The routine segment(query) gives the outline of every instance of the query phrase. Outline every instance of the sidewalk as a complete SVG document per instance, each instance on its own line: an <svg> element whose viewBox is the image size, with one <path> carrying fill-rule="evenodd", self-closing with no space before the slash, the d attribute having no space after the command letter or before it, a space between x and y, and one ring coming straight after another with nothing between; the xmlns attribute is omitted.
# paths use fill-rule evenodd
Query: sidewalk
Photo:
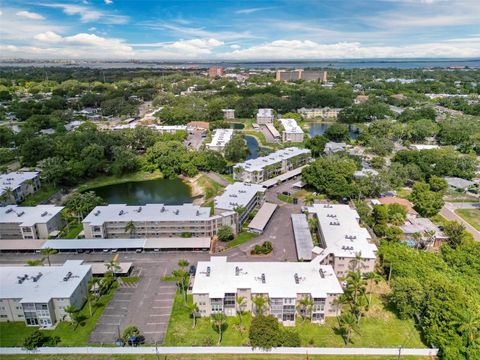
<svg viewBox="0 0 480 360"><path fill-rule="evenodd" d="M461 208L477 208L477 203L458 203L460 204L446 202L444 207L441 209L440 214L441 215L448 220L452 221L453 220L459 222L464 225L467 231L471 233L476 241L480 241L480 231L477 230L471 225L461 217L455 213L455 210Z"/></svg>
<svg viewBox="0 0 480 360"><path fill-rule="evenodd" d="M303 347L293 348L289 347L279 348L274 348L269 350L255 349L248 347L144 347L126 347L122 348L108 347L53 347L51 348L42 348L32 351L25 350L21 348L0 348L0 355L35 354L122 354L161 354L165 355L178 354L284 354L295 354L300 355L304 354L315 355L390 355L436 356L439 349L391 348L315 348Z"/></svg>

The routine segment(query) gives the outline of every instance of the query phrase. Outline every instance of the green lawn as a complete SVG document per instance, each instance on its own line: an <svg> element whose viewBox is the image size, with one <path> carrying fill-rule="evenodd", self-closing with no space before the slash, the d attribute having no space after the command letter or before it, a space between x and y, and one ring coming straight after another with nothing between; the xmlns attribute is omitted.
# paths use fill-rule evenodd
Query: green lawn
<svg viewBox="0 0 480 360"><path fill-rule="evenodd" d="M75 239L83 229L83 227L82 223L75 219L75 220L71 221L68 228L68 230L65 226L59 236L59 238L66 239Z"/></svg>
<svg viewBox="0 0 480 360"><path fill-rule="evenodd" d="M476 229L480 231L480 209L458 209L454 211L456 212L455 213L461 217Z"/></svg>
<svg viewBox="0 0 480 360"><path fill-rule="evenodd" d="M82 192L93 189L99 187L121 183L141 181L158 179L163 177L162 173L158 171L152 173L148 172L141 171L133 173L120 176L122 177L110 176L103 176L97 177L84 183L77 188L77 191Z"/></svg>
<svg viewBox="0 0 480 360"><path fill-rule="evenodd" d="M281 193L277 195L277 198L282 201L288 203L293 203L293 197L291 196L289 196Z"/></svg>
<svg viewBox="0 0 480 360"><path fill-rule="evenodd" d="M245 231L243 231L239 233L235 239L229 242L228 241L227 248L229 248L234 247L242 244L258 236L258 234L253 233Z"/></svg>
<svg viewBox="0 0 480 360"><path fill-rule="evenodd" d="M202 189L204 194L204 201L203 206L208 206L211 202L213 205L213 198L216 196L224 189L223 186L206 176L203 175L199 178L198 183Z"/></svg>
<svg viewBox="0 0 480 360"><path fill-rule="evenodd" d="M59 336L61 340L58 346L86 346L90 335L94 328L104 309L111 299L116 289L116 285L114 285L109 292L100 298L96 306L92 308L93 315L90 318L89 307L86 303L80 313L85 319L74 329L69 322L61 322L52 330L42 330L46 335L53 336ZM34 327L28 327L22 322L17 322L13 323L0 323L0 347L7 347L22 346L23 338L38 328Z"/></svg>
<svg viewBox="0 0 480 360"><path fill-rule="evenodd" d="M44 184L38 191L32 194L29 194L21 204L23 206L35 206L47 200L52 196L59 191L59 188L46 184Z"/></svg>
<svg viewBox="0 0 480 360"><path fill-rule="evenodd" d="M348 347L394 347L399 346L424 348L425 346L422 342L412 320L401 320L393 313L386 309L378 297L374 296L372 306L366 317L361 320L359 334L352 335L352 342ZM167 346L183 346L205 345L213 340L216 344L217 334L212 328L209 318L200 318L195 329L192 328L192 320L184 305L181 295L177 294L164 343ZM337 322L336 318L327 318L325 325L313 324L307 321L303 325L300 319L297 324L296 329L299 333L303 346L332 347L346 347L342 337L336 333ZM228 326L223 335L222 346L248 345L248 331L250 320L250 314L243 315L245 328L243 332L239 332L239 317L228 317ZM192 301L191 295L188 301Z"/></svg>
<svg viewBox="0 0 480 360"><path fill-rule="evenodd" d="M193 355L182 354L178 355L163 355L160 347L159 351L160 357L153 355L76 355L35 355L34 359L49 360L156 360L160 359L165 360L273 360L306 360L306 355L271 355L267 354L245 355L226 354L222 355L205 354ZM308 359L315 360L398 360L398 356L351 356L319 355L309 355ZM15 360L31 360L33 355L2 355L2 359ZM402 356L401 360L431 360L431 357L411 356Z"/></svg>

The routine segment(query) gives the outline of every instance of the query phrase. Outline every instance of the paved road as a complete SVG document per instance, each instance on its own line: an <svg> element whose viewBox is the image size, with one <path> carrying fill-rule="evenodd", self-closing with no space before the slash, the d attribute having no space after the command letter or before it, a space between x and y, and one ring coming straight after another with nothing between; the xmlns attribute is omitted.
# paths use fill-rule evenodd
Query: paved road
<svg viewBox="0 0 480 360"><path fill-rule="evenodd" d="M480 231L477 230L471 225L461 217L455 213L455 209L464 208L478 208L478 203L445 203L445 206L441 209L440 214L448 220L453 220L461 223L465 226L466 230L470 232L473 236L476 241L480 241ZM465 204L463 205L470 204L466 206L461 206L458 204Z"/></svg>
<svg viewBox="0 0 480 360"><path fill-rule="evenodd" d="M140 347L71 347L55 348L51 348L42 348L32 351L25 350L21 348L0 348L0 355L33 354L31 353L40 354L155 354L159 355L180 354L265 354L277 355L279 354L322 355L392 355L397 356L401 355L422 356L436 356L439 349L405 348L401 349L397 348L328 348L300 347L294 348L288 347L265 350L257 348L245 347Z"/></svg>

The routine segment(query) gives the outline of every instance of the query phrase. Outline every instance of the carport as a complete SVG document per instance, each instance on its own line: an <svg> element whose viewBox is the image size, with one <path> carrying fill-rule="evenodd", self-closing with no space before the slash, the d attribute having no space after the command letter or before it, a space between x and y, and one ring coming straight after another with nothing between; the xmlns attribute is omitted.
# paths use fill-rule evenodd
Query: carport
<svg viewBox="0 0 480 360"><path fill-rule="evenodd" d="M163 250L169 251L180 250L210 250L210 237L192 237L188 238L176 237L166 238L146 239L144 247L145 250L152 250L156 251Z"/></svg>
<svg viewBox="0 0 480 360"><path fill-rule="evenodd" d="M312 258L312 250L314 246L312 238L308 224L306 214L291 214L291 218L296 246L297 252L297 256L298 260L310 261Z"/></svg>
<svg viewBox="0 0 480 360"><path fill-rule="evenodd" d="M32 252L41 250L46 240L30 240L24 239L22 240L0 240L0 252Z"/></svg>
<svg viewBox="0 0 480 360"><path fill-rule="evenodd" d="M257 213L248 226L249 231L261 234L264 230L276 209L278 204L276 204L265 202L261 207Z"/></svg>
<svg viewBox="0 0 480 360"><path fill-rule="evenodd" d="M143 249L145 244L146 239L63 239L61 240L50 240L46 241L42 248L50 248L62 251L91 250L93 251L114 250L130 250Z"/></svg>

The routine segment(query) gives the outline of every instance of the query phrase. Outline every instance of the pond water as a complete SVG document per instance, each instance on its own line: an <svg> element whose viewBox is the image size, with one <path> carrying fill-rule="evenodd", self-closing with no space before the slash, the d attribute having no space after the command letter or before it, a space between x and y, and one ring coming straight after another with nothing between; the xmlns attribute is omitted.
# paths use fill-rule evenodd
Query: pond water
<svg viewBox="0 0 480 360"><path fill-rule="evenodd" d="M144 205L148 203L160 203L168 205L178 205L192 202L191 192L191 188L179 179L157 179L135 182L130 182L105 186L92 189L96 194L104 199L109 204Z"/></svg>
<svg viewBox="0 0 480 360"><path fill-rule="evenodd" d="M230 123L230 128L233 129L244 129L245 125L244 127L244 124L240 123Z"/></svg>
<svg viewBox="0 0 480 360"><path fill-rule="evenodd" d="M267 148L259 146L259 144L256 138L252 136L248 135L245 135L244 138L246 142L246 144L249 150L249 155L247 156L247 160L254 159L260 156L258 152L262 150L270 150Z"/></svg>
<svg viewBox="0 0 480 360"><path fill-rule="evenodd" d="M309 126L309 135L312 137L316 135L323 135L328 128L333 124L330 123L311 123ZM358 134L358 128L353 125L349 125L349 134L352 139L355 139Z"/></svg>

